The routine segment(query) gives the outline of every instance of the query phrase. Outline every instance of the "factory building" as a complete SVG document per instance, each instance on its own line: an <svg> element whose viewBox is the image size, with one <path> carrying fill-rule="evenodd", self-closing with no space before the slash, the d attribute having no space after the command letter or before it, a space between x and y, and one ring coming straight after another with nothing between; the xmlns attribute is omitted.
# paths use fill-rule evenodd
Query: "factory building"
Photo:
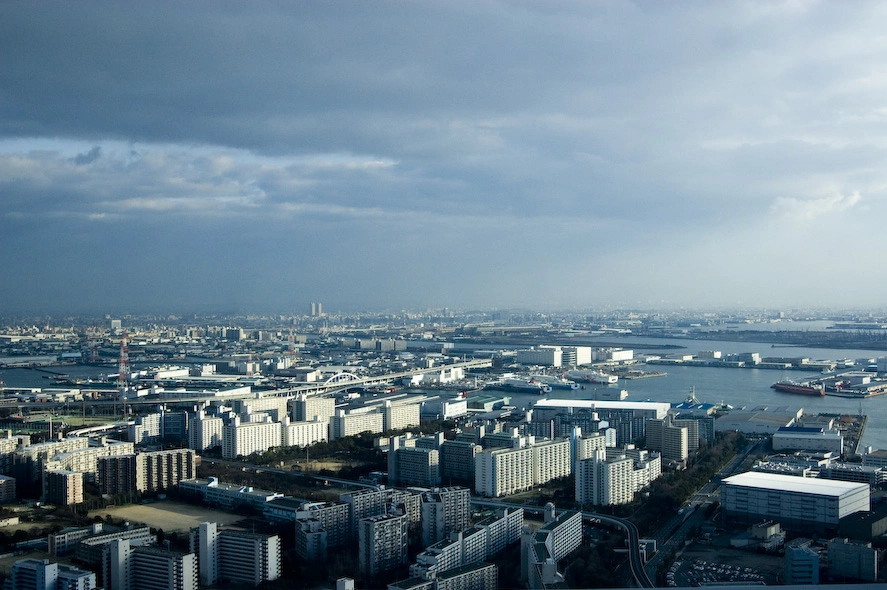
<svg viewBox="0 0 887 590"><path fill-rule="evenodd" d="M831 480L815 479L768 473L748 472L723 479L721 490L721 500L723 515L727 522L752 523L764 520L778 521L785 529L808 530L819 532L837 530L840 519L855 513L870 510L870 490L867 484Z"/></svg>

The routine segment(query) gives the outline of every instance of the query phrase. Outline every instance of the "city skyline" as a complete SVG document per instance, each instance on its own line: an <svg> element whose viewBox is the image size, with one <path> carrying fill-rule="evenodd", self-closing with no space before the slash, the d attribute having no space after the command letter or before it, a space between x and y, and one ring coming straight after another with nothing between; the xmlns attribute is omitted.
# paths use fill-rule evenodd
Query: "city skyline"
<svg viewBox="0 0 887 590"><path fill-rule="evenodd" d="M872 222L885 214L883 64L887 43L879 29L887 8L877 3L736 2L719 4L456 2L438 6L396 3L356 4L261 3L31 4L0 2L0 48L7 57L0 104L0 312L303 310L309 301L323 301L324 311L410 308L775 307L880 307L887 280L873 272L887 239Z"/></svg>

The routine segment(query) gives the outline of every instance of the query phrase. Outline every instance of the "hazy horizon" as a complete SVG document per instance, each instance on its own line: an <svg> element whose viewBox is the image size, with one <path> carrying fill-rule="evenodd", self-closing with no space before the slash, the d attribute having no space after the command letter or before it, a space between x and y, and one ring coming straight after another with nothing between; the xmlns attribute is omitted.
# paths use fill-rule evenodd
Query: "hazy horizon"
<svg viewBox="0 0 887 590"><path fill-rule="evenodd" d="M887 234L875 225L885 217L885 108L887 39L880 30L887 6L876 2L725 2L721 3L458 1L443 3L46 3L0 2L0 89L0 313L117 311L302 310L308 301L322 301L326 310L396 309L789 308L883 308L887 275L878 275L878 252L887 252Z"/></svg>

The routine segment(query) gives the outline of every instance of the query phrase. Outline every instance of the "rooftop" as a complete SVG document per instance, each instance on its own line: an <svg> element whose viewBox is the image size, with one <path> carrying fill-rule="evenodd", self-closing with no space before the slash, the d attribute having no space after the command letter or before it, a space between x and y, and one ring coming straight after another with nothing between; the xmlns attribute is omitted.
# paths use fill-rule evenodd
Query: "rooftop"
<svg viewBox="0 0 887 590"><path fill-rule="evenodd" d="M794 476L770 473L754 472L748 472L726 478L722 481L727 484L744 487L811 494L825 496L839 497L862 488L868 489L868 484Z"/></svg>

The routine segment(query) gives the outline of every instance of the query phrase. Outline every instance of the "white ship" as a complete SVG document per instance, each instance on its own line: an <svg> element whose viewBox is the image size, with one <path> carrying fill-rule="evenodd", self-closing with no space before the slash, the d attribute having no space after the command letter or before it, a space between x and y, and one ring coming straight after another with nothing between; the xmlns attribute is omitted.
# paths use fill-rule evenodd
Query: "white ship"
<svg viewBox="0 0 887 590"><path fill-rule="evenodd" d="M534 375L530 377L538 383L546 385L553 389L569 389L574 390L579 389L579 385L573 381L568 380L560 377L545 375Z"/></svg>
<svg viewBox="0 0 887 590"><path fill-rule="evenodd" d="M498 389L523 392L528 392L542 394L551 392L552 388L547 384L538 382L534 379L514 378L505 378L500 381L489 384L484 388L489 389Z"/></svg>
<svg viewBox="0 0 887 590"><path fill-rule="evenodd" d="M614 384L618 382L618 376L605 373L599 370L571 370L566 373L567 378L577 381L605 384Z"/></svg>

